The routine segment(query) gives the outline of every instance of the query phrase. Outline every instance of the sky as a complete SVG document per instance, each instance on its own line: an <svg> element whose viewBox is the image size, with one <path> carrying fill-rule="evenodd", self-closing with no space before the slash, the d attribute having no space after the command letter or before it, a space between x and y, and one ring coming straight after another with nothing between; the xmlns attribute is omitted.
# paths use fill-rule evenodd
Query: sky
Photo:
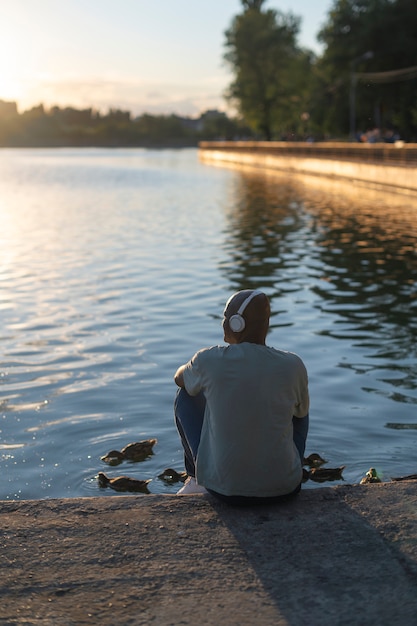
<svg viewBox="0 0 417 626"><path fill-rule="evenodd" d="M223 94L233 78L223 60L225 33L234 16L242 12L241 0L0 0L0 100L16 101L20 113L42 103L47 108L56 105L61 107L92 108L104 113L113 108L129 111L134 115L149 113L153 115L175 114L194 117L209 109L228 110ZM321 49L316 37L333 4L333 0L267 0L265 7L291 13L302 18L298 44L319 53Z"/></svg>

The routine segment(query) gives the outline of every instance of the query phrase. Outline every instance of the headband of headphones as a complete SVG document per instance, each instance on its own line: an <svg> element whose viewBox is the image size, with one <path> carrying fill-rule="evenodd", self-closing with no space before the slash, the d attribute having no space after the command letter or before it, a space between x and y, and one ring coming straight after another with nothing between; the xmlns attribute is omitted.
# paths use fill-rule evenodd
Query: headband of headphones
<svg viewBox="0 0 417 626"><path fill-rule="evenodd" d="M246 308L253 298L263 293L255 289L243 302L239 308L237 313L231 316L228 321L230 329L234 332L242 332L245 328L245 320L243 314Z"/></svg>

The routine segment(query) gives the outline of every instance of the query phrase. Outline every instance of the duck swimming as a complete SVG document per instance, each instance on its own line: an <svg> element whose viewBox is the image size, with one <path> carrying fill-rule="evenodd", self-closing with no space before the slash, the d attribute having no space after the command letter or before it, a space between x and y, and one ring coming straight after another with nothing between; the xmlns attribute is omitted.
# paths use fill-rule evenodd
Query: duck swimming
<svg viewBox="0 0 417 626"><path fill-rule="evenodd" d="M149 439L128 444L120 451L116 450L112 450L102 457L101 460L112 466L118 465L125 460L134 461L136 462L145 460L149 456L153 454L153 446L157 443L157 439Z"/></svg>
<svg viewBox="0 0 417 626"><path fill-rule="evenodd" d="M97 476L98 482L100 487L103 488L109 487L119 492L135 492L150 493L147 487L148 483L152 480L141 480L132 478L125 476L110 478L102 472L99 472Z"/></svg>
<svg viewBox="0 0 417 626"><path fill-rule="evenodd" d="M320 456L320 455L316 453L313 453L303 459L303 465L307 465L310 467L319 467L324 464L328 462Z"/></svg>
<svg viewBox="0 0 417 626"><path fill-rule="evenodd" d="M323 482L330 481L339 480L343 479L342 473L346 466L342 466L337 468L329 468L313 467L309 472L309 478L316 482Z"/></svg>
<svg viewBox="0 0 417 626"><path fill-rule="evenodd" d="M416 480L417 478L417 474L413 474L409 475L400 477L392 477L391 480L394 481L401 481L412 480Z"/></svg>
<svg viewBox="0 0 417 626"><path fill-rule="evenodd" d="M174 469L170 468L167 468L157 477L165 482L170 484L178 482L185 482L188 475L185 471L178 472Z"/></svg>

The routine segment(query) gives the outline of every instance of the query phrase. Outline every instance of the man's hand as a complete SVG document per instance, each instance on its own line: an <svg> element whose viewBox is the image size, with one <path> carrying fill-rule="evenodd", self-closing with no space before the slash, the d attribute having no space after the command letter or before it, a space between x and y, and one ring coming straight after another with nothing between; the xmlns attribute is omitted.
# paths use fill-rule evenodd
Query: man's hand
<svg viewBox="0 0 417 626"><path fill-rule="evenodd" d="M185 365L181 365L183 366L180 366L175 374L174 379L175 383L181 388L185 387L184 381L183 374L185 367Z"/></svg>

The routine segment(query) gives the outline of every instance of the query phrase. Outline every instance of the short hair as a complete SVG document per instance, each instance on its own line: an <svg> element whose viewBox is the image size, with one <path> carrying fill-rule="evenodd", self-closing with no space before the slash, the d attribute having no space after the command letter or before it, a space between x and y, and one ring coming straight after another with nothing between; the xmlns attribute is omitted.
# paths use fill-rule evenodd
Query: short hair
<svg viewBox="0 0 417 626"><path fill-rule="evenodd" d="M266 294L258 290L247 289L236 292L227 301L224 312L226 319L230 319L231 316L237 314L242 304L255 292L256 293L245 308L242 314L245 320L245 328L246 334L254 331L267 332L269 326L270 310L270 303Z"/></svg>

